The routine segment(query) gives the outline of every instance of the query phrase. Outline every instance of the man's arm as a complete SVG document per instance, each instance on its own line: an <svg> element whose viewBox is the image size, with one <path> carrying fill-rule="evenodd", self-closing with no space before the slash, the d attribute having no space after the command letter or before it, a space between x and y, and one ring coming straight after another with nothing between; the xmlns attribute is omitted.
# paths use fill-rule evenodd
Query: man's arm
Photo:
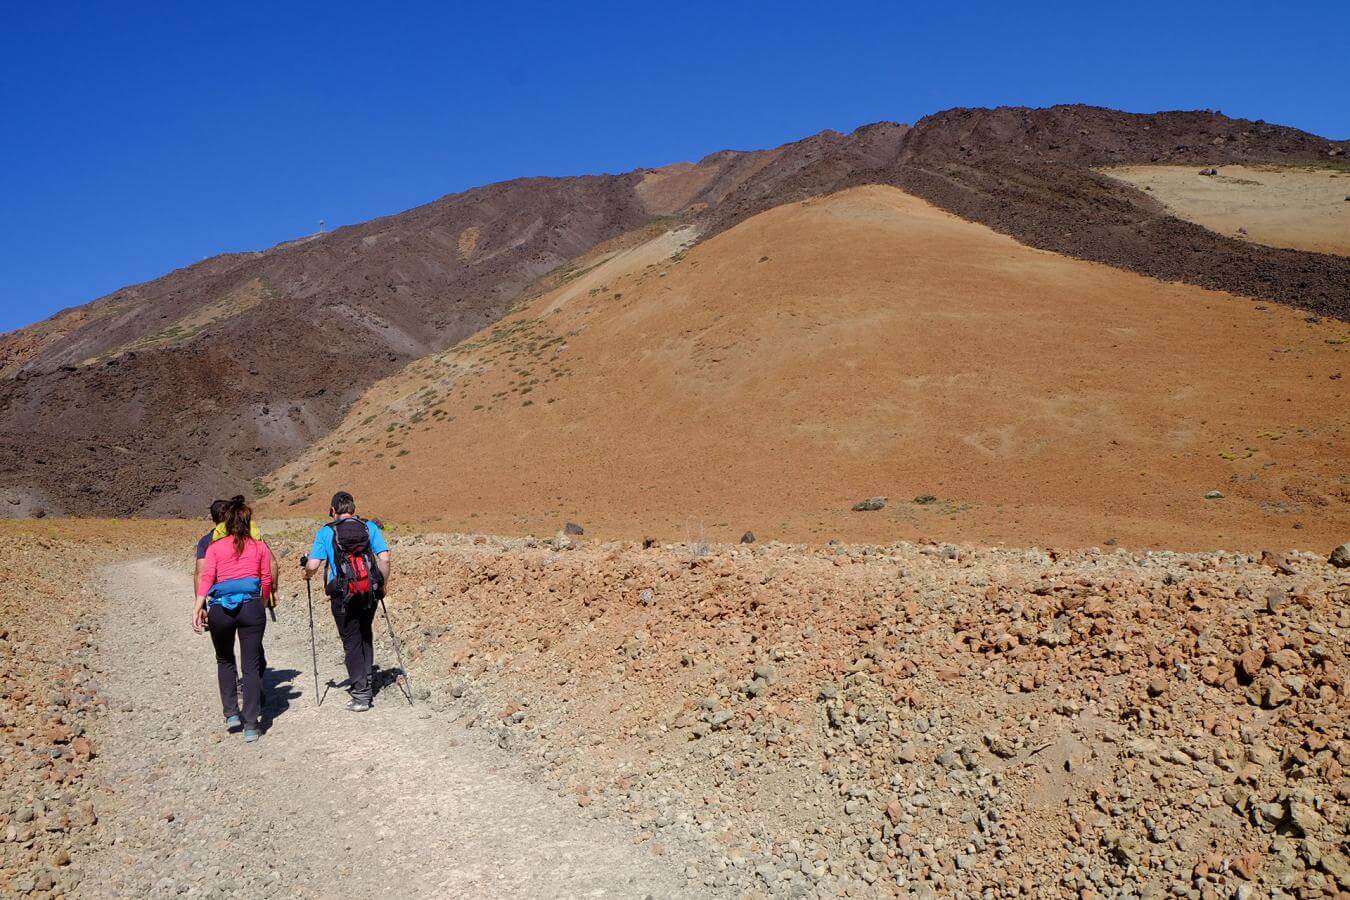
<svg viewBox="0 0 1350 900"><path fill-rule="evenodd" d="M269 558L271 597L276 598L279 592L279 561L277 555L271 551L270 546L264 540L262 543L267 550Z"/></svg>
<svg viewBox="0 0 1350 900"><path fill-rule="evenodd" d="M386 591L388 588L391 570L390 565L390 552L387 550L376 554L377 566L383 577L385 587Z"/></svg>
<svg viewBox="0 0 1350 900"><path fill-rule="evenodd" d="M326 560L327 549L324 543L324 528L321 528L316 534L308 555L302 563L302 574L306 581L311 580L314 574L319 570Z"/></svg>

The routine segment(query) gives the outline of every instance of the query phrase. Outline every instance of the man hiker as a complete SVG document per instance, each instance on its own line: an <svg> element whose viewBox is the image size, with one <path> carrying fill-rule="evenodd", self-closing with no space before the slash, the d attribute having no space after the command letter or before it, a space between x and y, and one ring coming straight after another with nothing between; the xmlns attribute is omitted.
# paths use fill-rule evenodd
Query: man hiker
<svg viewBox="0 0 1350 900"><path fill-rule="evenodd" d="M389 548L377 523L357 518L354 497L346 491L339 491L332 497L329 513L331 521L319 529L302 570L307 581L324 565L325 571L325 589L330 598L331 609L344 649L348 689L352 697L345 708L355 712L368 711L373 697L373 621L379 601L384 595L390 573Z"/></svg>

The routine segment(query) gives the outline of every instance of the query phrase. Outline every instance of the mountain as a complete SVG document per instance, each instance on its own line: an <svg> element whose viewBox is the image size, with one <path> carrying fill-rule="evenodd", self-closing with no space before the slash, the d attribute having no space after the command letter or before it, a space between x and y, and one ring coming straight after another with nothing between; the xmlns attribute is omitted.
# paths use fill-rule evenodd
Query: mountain
<svg viewBox="0 0 1350 900"><path fill-rule="evenodd" d="M526 289L598 243L655 220L701 215L723 203L770 202L781 184L796 190L827 190L868 158L859 148L894 157L904 126L878 125L849 136L825 134L769 151L717 153L698 163L612 176L525 179L473 189L400 214L290 242L264 252L217 257L71 310L0 339L0 495L4 512L61 511L74 514L197 513L213 497L238 490L327 434L366 386L421 356L443 349L501 318Z"/></svg>
<svg viewBox="0 0 1350 900"><path fill-rule="evenodd" d="M924 118L912 129L884 122L844 135L829 131L774 150L714 153L701 161L611 176L524 179L468 190L407 212L280 245L265 252L220 256L0 337L0 503L3 513L196 514L210 497L236 491L295 459L310 446L331 445L352 404L378 381L481 333L513 310L584 274L581 259L679 231L677 242L707 241L774 207L861 185L888 185L1033 247L1162 278L1297 306L1321 315L1350 318L1350 263L1344 257L1265 247L1225 236L1167 214L1159 201L1097 170L1102 167L1151 163L1312 165L1342 158L1347 146L1291 129L1200 113L1134 115L1084 107L952 111Z"/></svg>
<svg viewBox="0 0 1350 900"><path fill-rule="evenodd" d="M1257 547L1298 538L1331 547L1350 529L1341 351L1350 331L1339 321L1306 322L1302 313L1033 249L891 186L868 185L772 208L690 248L670 231L584 257L577 278L530 301L488 330L372 386L335 433L276 474L268 514L321 513L332 491L349 488L383 516L445 530L548 534L572 520L600 537L735 540L745 531L789 541L886 541L900 537L1084 545L1115 538L1129 546ZM881 510L854 512L857 500L886 496Z"/></svg>

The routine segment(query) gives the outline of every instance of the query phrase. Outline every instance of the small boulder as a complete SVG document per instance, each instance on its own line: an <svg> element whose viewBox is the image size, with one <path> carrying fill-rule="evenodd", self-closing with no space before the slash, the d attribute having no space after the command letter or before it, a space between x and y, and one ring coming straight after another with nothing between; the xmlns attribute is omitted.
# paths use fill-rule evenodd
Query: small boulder
<svg viewBox="0 0 1350 900"><path fill-rule="evenodd" d="M584 534L584 529L579 524L572 522L566 522L563 529L565 534L579 536Z"/></svg>
<svg viewBox="0 0 1350 900"><path fill-rule="evenodd" d="M1265 651L1258 647L1251 647L1239 656L1236 666L1248 681L1255 679L1261 670L1266 658Z"/></svg>
<svg viewBox="0 0 1350 900"><path fill-rule="evenodd" d="M1218 175L1218 169L1214 167L1207 167L1199 171L1199 175L1211 177Z"/></svg>
<svg viewBox="0 0 1350 900"><path fill-rule="evenodd" d="M1350 541L1335 548L1331 553L1328 560L1331 565L1338 568L1350 568Z"/></svg>
<svg viewBox="0 0 1350 900"><path fill-rule="evenodd" d="M864 499L856 503L852 506L852 510L857 512L870 511L876 511L882 509L885 505L887 501L887 497L878 496Z"/></svg>
<svg viewBox="0 0 1350 900"><path fill-rule="evenodd" d="M1268 654L1269 662L1277 668L1284 671L1294 670L1301 667L1302 661L1300 654L1292 648L1283 648Z"/></svg>
<svg viewBox="0 0 1350 900"><path fill-rule="evenodd" d="M742 544L751 544L755 542L755 534L751 531L746 531L741 537L739 542Z"/></svg>
<svg viewBox="0 0 1350 900"><path fill-rule="evenodd" d="M1217 490L1212 490L1204 493L1204 499L1209 500L1224 499L1224 494Z"/></svg>
<svg viewBox="0 0 1350 900"><path fill-rule="evenodd" d="M913 502L918 505L928 505L936 502L937 498L933 495L929 494L922 494L913 498Z"/></svg>
<svg viewBox="0 0 1350 900"><path fill-rule="evenodd" d="M1001 759L1009 759L1016 755L1016 751L1010 743L1000 735L992 733L984 734L984 742L991 753Z"/></svg>

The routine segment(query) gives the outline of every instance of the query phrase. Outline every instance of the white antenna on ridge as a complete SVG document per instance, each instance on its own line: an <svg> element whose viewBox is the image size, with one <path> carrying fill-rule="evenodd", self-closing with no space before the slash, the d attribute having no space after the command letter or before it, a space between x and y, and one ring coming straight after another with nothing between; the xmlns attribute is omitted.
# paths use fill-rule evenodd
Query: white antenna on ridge
<svg viewBox="0 0 1350 900"><path fill-rule="evenodd" d="M325 231L325 220L321 219L319 221L319 232L321 233Z"/></svg>

